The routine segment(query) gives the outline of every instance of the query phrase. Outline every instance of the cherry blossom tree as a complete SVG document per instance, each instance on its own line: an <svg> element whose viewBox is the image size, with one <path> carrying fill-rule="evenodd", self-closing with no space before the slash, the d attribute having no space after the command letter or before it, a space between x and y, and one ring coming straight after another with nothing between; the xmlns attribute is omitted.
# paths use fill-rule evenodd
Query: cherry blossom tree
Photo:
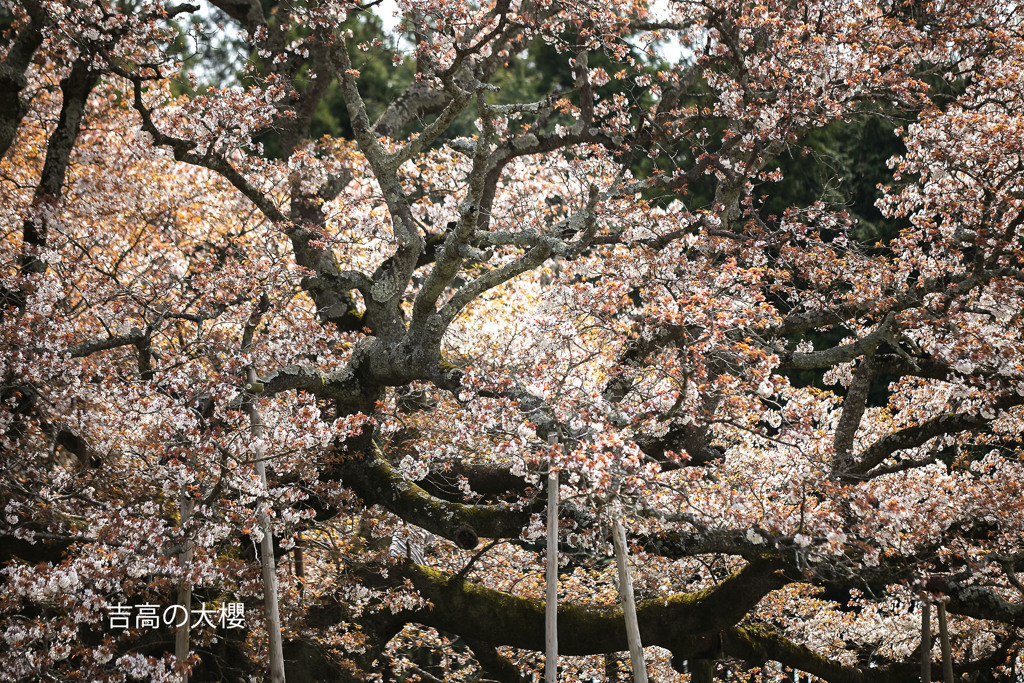
<svg viewBox="0 0 1024 683"><path fill-rule="evenodd" d="M373 6L338 0L210 0L208 4L94 0L4 0L0 46L0 459L0 669L8 680L255 680L270 676L279 633L287 680L524 681L543 674L547 481L559 481L559 680L627 680L628 646L612 548L612 528L624 535L646 668L653 681L742 680L911 681L948 646L954 673L981 681L1016 681L1021 667L1024 467L1020 442L1024 393L1024 38L1015 3L977 0L399 1L397 32L362 41L352 27ZM887 221L906 226L890 241L858 243L853 218L827 196L778 210L784 158L814 160L806 141L821 128L851 126L873 116L903 142L877 202ZM207 87L176 58L227 34L243 78ZM540 44L572 77L517 90L509 73L528 68ZM343 103L351 136L313 135L326 102ZM360 72L390 58L397 95L375 110L383 85ZM942 642L922 652L921 613L940 603Z"/></svg>

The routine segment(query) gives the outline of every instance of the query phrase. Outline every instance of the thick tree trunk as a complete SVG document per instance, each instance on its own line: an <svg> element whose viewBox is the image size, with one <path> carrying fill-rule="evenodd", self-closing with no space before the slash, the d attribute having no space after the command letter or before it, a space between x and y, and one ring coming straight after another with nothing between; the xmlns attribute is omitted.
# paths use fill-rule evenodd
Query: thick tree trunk
<svg viewBox="0 0 1024 683"><path fill-rule="evenodd" d="M43 40L43 28L48 27L51 21L37 0L21 0L29 18L18 30L0 67L0 160L5 155L13 142L19 126L29 109L28 104L22 99L21 94L28 84L27 72L37 51Z"/></svg>
<svg viewBox="0 0 1024 683"><path fill-rule="evenodd" d="M26 277L14 291L0 285L0 316L4 305L10 305L23 313L26 309L33 286L31 277L47 272L47 262L42 256L47 244L52 217L63 193L67 172L84 117L89 96L99 79L98 73L91 70L91 57L83 56L74 62L69 73L61 82L62 103L57 125L48 138L44 163L32 202L33 211L24 219L22 227L22 250L19 267L21 275ZM16 91L13 100L6 103L0 101L0 118L12 118L18 122L27 112ZM14 130L4 131L0 124L0 145L5 153L12 142L17 123ZM0 90L4 89L4 73L10 76L10 68L0 68Z"/></svg>
<svg viewBox="0 0 1024 683"><path fill-rule="evenodd" d="M49 235L50 212L48 207L56 205L62 195L71 158L86 112L86 105L90 94L98 82L100 76L91 69L91 57L84 56L73 63L71 70L61 82L62 104L57 125L48 139L44 164L33 199L33 207L40 209L37 214L26 219L23 224L23 252L21 256L21 270L23 275L41 274L47 270L47 262L39 257L46 246Z"/></svg>
<svg viewBox="0 0 1024 683"><path fill-rule="evenodd" d="M701 659L690 660L689 665L691 677L689 683L713 683L715 679L715 665L713 660Z"/></svg>

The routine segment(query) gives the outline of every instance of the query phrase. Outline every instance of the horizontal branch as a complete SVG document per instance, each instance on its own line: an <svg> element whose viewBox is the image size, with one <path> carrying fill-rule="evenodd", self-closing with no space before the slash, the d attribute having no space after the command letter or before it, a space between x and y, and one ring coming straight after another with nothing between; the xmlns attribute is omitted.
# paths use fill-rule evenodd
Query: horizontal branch
<svg viewBox="0 0 1024 683"><path fill-rule="evenodd" d="M345 485L351 488L368 504L379 504L405 521L464 546L469 534L489 538L518 538L530 519L531 511L502 504L486 505L470 505L448 501L431 495L417 484L408 480L385 459L378 456L370 456L362 459L350 457L341 465L340 472Z"/></svg>
<svg viewBox="0 0 1024 683"><path fill-rule="evenodd" d="M722 653L753 662L776 661L799 671L811 674L830 683L902 683L913 680L914 665L894 665L864 669L847 666L823 656L802 645L795 644L771 628L762 626L749 627L728 629L721 634Z"/></svg>
<svg viewBox="0 0 1024 683"><path fill-rule="evenodd" d="M463 460L457 460L433 471L422 483L423 488L432 494L444 498L454 495L461 498L465 493L453 482L464 477L473 493L488 496L497 495L509 492L523 494L531 485L523 478L510 473L511 463L506 462L484 463L467 462Z"/></svg>
<svg viewBox="0 0 1024 683"><path fill-rule="evenodd" d="M291 390L304 391L320 398L337 400L346 405L359 405L366 396L350 367L331 372L323 372L304 366L290 365L283 368L272 371L260 377L257 383L246 387L251 392L271 395Z"/></svg>
<svg viewBox="0 0 1024 683"><path fill-rule="evenodd" d="M435 608L415 615L418 622L457 634L466 634L489 643L539 651L544 649L544 602L487 588L432 569L409 563L396 572L401 578L410 580L424 598L432 602ZM752 562L733 574L716 586L697 593L679 594L643 601L636 607L643 644L662 646L676 652L692 653L697 645L693 638L733 627L767 594L789 582L768 562ZM627 648L622 608L562 602L558 615L560 653L570 656L622 651Z"/></svg>
<svg viewBox="0 0 1024 683"><path fill-rule="evenodd" d="M949 298L964 296L975 288L997 278L1012 275L1007 268L973 273L966 278L952 274L928 279L916 287L892 298L842 303L811 311L788 314L780 324L772 326L761 331L763 337L784 337L822 327L840 324L871 313L898 313L919 306L927 294L943 293Z"/></svg>
<svg viewBox="0 0 1024 683"><path fill-rule="evenodd" d="M994 417L985 417L978 412L961 412L937 416L922 423L893 432L880 439L855 456L850 470L851 474L860 475L869 474L872 469L880 465L888 458L898 451L921 446L934 437L977 429L991 422ZM989 408L995 413L1024 403L1024 397L1017 396L999 401Z"/></svg>
<svg viewBox="0 0 1024 683"><path fill-rule="evenodd" d="M673 664L684 660L735 657L757 665L771 660L815 676L829 683L901 683L912 678L917 665L900 663L862 668L848 666L793 642L772 628L764 625L737 625L763 596L789 583L772 564L756 559L715 586L699 593L678 594L640 602L636 613L644 645L664 647L672 652ZM430 604L429 608L397 615L408 623L418 623L467 638L491 648L503 645L527 650L544 651L544 602L490 589L418 564L406 563L396 568L393 581L409 581ZM621 608L561 602L558 613L560 654L575 656L620 652L626 648L625 625ZM986 670L1003 662L1009 648L1003 647L978 659L955 666L961 672Z"/></svg>
<svg viewBox="0 0 1024 683"><path fill-rule="evenodd" d="M976 619L996 621L1024 629L1024 602L1012 602L1004 598L993 589L985 586L963 584L949 577L931 577L927 582L927 590L940 593L950 598L946 608L952 613Z"/></svg>
<svg viewBox="0 0 1024 683"><path fill-rule="evenodd" d="M872 351L890 336L894 314L890 313L886 318L874 331L851 343L822 350L806 353L792 353L782 358L779 366L780 370L804 370L830 368L840 363L849 362Z"/></svg>
<svg viewBox="0 0 1024 683"><path fill-rule="evenodd" d="M126 335L117 335L102 339L94 340L82 343L68 349L72 358L82 358L98 352L128 346L136 346L146 341L146 334L140 331L138 332L132 332Z"/></svg>

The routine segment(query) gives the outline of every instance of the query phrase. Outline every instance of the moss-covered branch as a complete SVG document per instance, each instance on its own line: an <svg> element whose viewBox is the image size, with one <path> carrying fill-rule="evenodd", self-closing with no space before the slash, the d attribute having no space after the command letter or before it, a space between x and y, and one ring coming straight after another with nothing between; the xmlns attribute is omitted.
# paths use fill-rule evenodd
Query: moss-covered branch
<svg viewBox="0 0 1024 683"><path fill-rule="evenodd" d="M898 683L912 673L913 665L894 665L867 670L843 665L791 641L773 629L762 626L736 626L764 596L788 583L773 563L754 560L716 586L700 592L674 595L642 602L638 607L638 620L644 644L669 649L675 661L705 658L733 657L756 663L773 660L833 683ZM409 623L418 623L466 638L474 643L474 651L493 652L493 648L501 645L542 652L544 645L544 601L493 590L424 566L408 563L391 572L391 581L409 581L430 604L429 608L398 615ZM625 625L620 607L565 603L559 607L559 642L561 654L576 656L623 651L626 646ZM512 672L502 669L508 680L512 680Z"/></svg>
<svg viewBox="0 0 1024 683"><path fill-rule="evenodd" d="M422 596L432 603L433 608L416 613L414 621L489 643L539 651L544 649L544 604L542 600L518 596L491 589L416 564L407 564L394 574L412 582ZM701 636L733 627L768 593L785 585L788 581L768 562L752 562L713 588L696 593L679 594L641 602L637 609L642 639L645 644L661 646L686 655L705 649ZM559 650L566 655L582 655L626 650L625 627L621 608L567 603L559 607Z"/></svg>
<svg viewBox="0 0 1024 683"><path fill-rule="evenodd" d="M783 634L765 625L738 625L762 597L789 582L770 561L753 561L711 589L689 594L679 594L642 602L638 607L638 619L644 645L664 647L672 652L674 661L731 657L757 664L772 660L832 683L900 683L915 678L916 664L897 663L869 669L845 665L786 638ZM500 671L502 680L516 681L516 673L509 662L496 658L495 646L506 646L542 652L544 645L544 601L493 590L424 566L407 563L390 572L389 582L410 582L431 605L427 608L394 615L398 621L423 624L466 639L487 669ZM561 654L576 656L617 652L626 648L625 625L620 607L565 603L559 607L559 642ZM958 672L990 669L1004 661L1009 648L1005 646L979 659L956 666ZM381 575L366 576L370 583L380 586ZM396 621L388 622L392 633L397 632Z"/></svg>

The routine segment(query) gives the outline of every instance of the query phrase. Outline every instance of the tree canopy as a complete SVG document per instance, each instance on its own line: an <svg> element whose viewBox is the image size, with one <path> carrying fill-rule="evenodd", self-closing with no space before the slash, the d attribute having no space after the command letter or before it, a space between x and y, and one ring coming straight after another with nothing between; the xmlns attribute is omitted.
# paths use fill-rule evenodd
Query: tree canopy
<svg viewBox="0 0 1024 683"><path fill-rule="evenodd" d="M94 0L0 2L0 631L0 669L8 680L258 680L268 674L278 603L286 680L527 681L543 669L546 474L559 472L560 681L623 680L630 666L609 530L621 522L628 540L641 639L652 680L782 681L801 671L828 683L917 681L922 657L922 605L938 602L947 614L954 672L982 681L1017 681L1023 632L1024 425L1024 19L1014 3L997 0L445 0L400 0L398 34L386 35L368 5L341 0L209 0L207 4ZM189 632L140 617L180 603L194 611L240 609L236 621L193 621Z"/></svg>

